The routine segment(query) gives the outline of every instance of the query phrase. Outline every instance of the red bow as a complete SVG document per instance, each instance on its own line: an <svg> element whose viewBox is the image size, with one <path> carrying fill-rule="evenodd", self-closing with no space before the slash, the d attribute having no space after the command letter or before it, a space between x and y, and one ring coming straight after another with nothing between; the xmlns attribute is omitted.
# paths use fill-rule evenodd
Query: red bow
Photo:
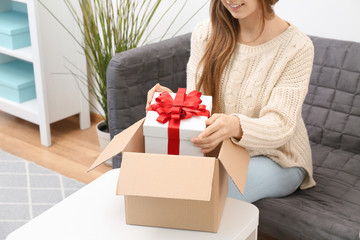
<svg viewBox="0 0 360 240"><path fill-rule="evenodd" d="M202 93L198 91L193 91L186 95L186 89L182 88L179 88L174 101L168 92L164 92L160 94L160 96L155 99L157 103L150 106L150 111L156 111L159 115L157 121L164 124L169 121L168 132L168 154L179 155L179 145L180 141L179 136L180 121L183 119L187 119L193 116L210 116L210 112L207 110L205 105L201 105L202 100L200 98Z"/></svg>

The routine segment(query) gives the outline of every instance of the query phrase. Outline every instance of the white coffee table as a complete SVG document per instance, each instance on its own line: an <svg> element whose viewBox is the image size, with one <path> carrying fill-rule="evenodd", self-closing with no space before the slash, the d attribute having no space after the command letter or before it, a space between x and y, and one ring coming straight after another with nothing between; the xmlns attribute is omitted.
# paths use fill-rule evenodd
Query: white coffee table
<svg viewBox="0 0 360 240"><path fill-rule="evenodd" d="M214 233L150 227L129 225L125 224L124 202L123 196L116 196L115 191L119 169L111 170L48 210L13 232L5 240L43 240L53 239L79 240L83 239L90 240L117 240L121 239L150 240L184 240L224 240L257 239L257 231L259 211L253 204L240 201L231 198L227 198L222 219L218 233Z"/></svg>

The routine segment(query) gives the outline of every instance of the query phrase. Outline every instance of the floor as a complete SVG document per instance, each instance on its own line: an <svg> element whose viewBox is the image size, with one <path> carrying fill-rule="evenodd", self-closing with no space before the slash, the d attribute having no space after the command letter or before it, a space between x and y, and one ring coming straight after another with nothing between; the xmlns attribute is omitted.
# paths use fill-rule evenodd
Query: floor
<svg viewBox="0 0 360 240"><path fill-rule="evenodd" d="M79 116L77 115L68 118L55 123L51 124L51 128L52 146L48 147L42 146L40 142L40 135L38 125L28 122L8 114L0 111L0 149L19 157L27 160L32 161L41 166L59 173L66 176L77 180L86 184L90 182L112 168L102 165L88 173L87 170L91 164L97 157L101 151L98 142L95 127L100 118L97 114L91 114L91 128L84 130L80 130L79 125Z"/></svg>
<svg viewBox="0 0 360 240"><path fill-rule="evenodd" d="M64 199L76 191L85 185L80 182L44 168L32 162L20 158L0 150L0 240L5 239L7 235Z"/></svg>

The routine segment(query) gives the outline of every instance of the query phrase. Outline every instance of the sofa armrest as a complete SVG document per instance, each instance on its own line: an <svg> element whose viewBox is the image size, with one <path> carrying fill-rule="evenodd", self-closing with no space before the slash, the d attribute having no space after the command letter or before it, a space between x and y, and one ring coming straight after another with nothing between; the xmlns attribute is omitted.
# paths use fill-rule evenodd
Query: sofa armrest
<svg viewBox="0 0 360 240"><path fill-rule="evenodd" d="M178 87L186 87L186 67L190 53L190 42L191 34L187 34L178 37L133 49L116 54L109 63L107 70L107 87L109 123L109 127L111 138L137 121L145 116L145 107L147 94L148 90L157 83L168 87L175 92ZM113 167L119 167L121 163L118 157L115 157L115 162L113 158Z"/></svg>

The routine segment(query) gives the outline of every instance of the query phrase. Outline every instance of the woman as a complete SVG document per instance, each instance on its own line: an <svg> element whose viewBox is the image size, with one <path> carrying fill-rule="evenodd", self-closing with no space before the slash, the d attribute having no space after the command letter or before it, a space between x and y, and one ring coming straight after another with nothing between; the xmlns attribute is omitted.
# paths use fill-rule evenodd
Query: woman
<svg viewBox="0 0 360 240"><path fill-rule="evenodd" d="M247 149L251 156L244 196L240 194L230 178L228 196L251 202L268 197L279 197L286 196L294 192L298 187L305 189L314 186L315 182L312 176L312 167L311 152L307 133L301 114L302 105L307 92L313 61L313 46L311 40L294 26L275 15L273 5L279 0L212 0L210 10L210 21L201 22L194 30L191 41L191 54L187 68L187 90L200 90L203 94L213 96L213 114L207 121L208 127L196 138L191 139L194 145L201 148L204 154L210 152L224 139L231 138L234 143ZM148 92L148 104L155 91L171 91L158 84Z"/></svg>

